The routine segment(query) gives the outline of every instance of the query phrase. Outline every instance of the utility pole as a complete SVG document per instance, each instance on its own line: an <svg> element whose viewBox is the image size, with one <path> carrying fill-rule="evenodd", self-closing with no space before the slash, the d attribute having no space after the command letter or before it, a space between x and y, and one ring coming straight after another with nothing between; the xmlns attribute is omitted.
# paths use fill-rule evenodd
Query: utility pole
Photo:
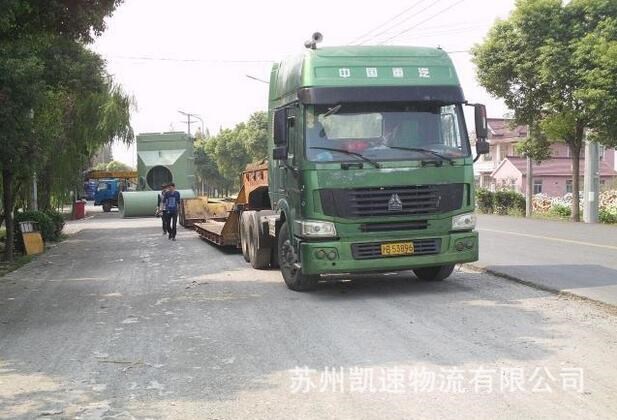
<svg viewBox="0 0 617 420"><path fill-rule="evenodd" d="M38 195L37 180L37 176L35 171L33 174L32 196L32 210L37 211L38 209Z"/></svg>
<svg viewBox="0 0 617 420"><path fill-rule="evenodd" d="M527 156L526 161L526 171L527 175L526 182L526 192L525 196L526 200L526 217L532 217L533 209L533 168L532 161L531 157Z"/></svg>
<svg viewBox="0 0 617 420"><path fill-rule="evenodd" d="M202 133L205 135L205 129L203 120L199 115L187 112L180 110L177 112L187 117L187 131L190 138L191 134L191 125L192 123L196 123L196 121L191 121L191 117L195 118L201 122Z"/></svg>
<svg viewBox="0 0 617 420"><path fill-rule="evenodd" d="M599 145L586 139L585 148L584 177L583 212L583 219L585 223L598 223L599 203Z"/></svg>

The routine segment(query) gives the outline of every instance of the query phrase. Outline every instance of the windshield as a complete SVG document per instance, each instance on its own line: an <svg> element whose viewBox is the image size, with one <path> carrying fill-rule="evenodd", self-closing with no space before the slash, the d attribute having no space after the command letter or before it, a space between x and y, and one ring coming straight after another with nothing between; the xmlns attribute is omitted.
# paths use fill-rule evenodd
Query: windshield
<svg viewBox="0 0 617 420"><path fill-rule="evenodd" d="M389 160L432 159L436 153L448 158L456 158L469 156L469 145L464 128L461 105L446 105L418 103L419 104L349 104L308 106L306 112L306 151L308 160L322 162L346 161L355 159L348 152L359 154L367 158L380 161ZM342 150L324 150L323 148Z"/></svg>

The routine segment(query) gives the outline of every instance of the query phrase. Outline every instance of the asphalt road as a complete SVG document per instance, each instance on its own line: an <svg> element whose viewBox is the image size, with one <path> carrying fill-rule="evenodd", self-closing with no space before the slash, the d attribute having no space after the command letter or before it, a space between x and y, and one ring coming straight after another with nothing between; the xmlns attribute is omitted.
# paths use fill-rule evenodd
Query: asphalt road
<svg viewBox="0 0 617 420"><path fill-rule="evenodd" d="M294 293L285 288L278 271L254 271L235 253L224 252L198 239L193 232L180 230L177 243L164 238L155 219L120 220L115 213L72 224L73 236L26 266L0 280L0 418L206 418L211 419L368 418L617 418L617 313L584 300L566 298L485 274L458 271L444 283L424 283L410 275L372 276L325 284L313 293Z"/></svg>
<svg viewBox="0 0 617 420"><path fill-rule="evenodd" d="M499 216L480 215L478 222L478 229L480 233L480 260L476 265L526 281L530 282L551 290L564 291L613 305L617 305L617 227L603 224L589 224Z"/></svg>

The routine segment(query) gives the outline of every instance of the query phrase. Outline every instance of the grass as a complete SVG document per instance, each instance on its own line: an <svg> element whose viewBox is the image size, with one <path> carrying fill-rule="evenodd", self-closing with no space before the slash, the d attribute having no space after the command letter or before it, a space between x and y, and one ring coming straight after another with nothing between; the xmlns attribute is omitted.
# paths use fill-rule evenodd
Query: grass
<svg viewBox="0 0 617 420"><path fill-rule="evenodd" d="M0 261L0 278L7 274L18 269L28 263L33 260L33 256L15 256L13 262Z"/></svg>

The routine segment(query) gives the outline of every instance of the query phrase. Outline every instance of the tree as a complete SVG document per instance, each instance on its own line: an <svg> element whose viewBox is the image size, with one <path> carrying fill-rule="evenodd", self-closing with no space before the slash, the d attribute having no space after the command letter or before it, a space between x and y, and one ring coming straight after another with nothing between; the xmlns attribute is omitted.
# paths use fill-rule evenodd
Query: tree
<svg viewBox="0 0 617 420"><path fill-rule="evenodd" d="M240 122L231 129L221 129L218 135L211 137L200 136L195 143L195 157L196 175L210 185L223 190L235 189L239 188L240 175L248 163L261 161L267 158L268 117L266 112L259 111L252 114L246 122Z"/></svg>
<svg viewBox="0 0 617 420"><path fill-rule="evenodd" d="M106 167L106 170L110 172L123 171L134 171L134 168L122 162L113 160L113 161L109 162Z"/></svg>
<svg viewBox="0 0 617 420"><path fill-rule="evenodd" d="M50 150L43 136L36 136L37 121L68 122L59 110L80 111L73 116L84 116L92 128L91 110L96 104L90 95L70 95L72 83L64 84L60 82L63 72L73 70L82 65L103 68L103 61L99 58L98 63L93 52L88 60L84 43L90 41L104 30L105 24L104 19L120 4L122 0L91 0L79 2L72 0L51 0L45 1L5 0L0 9L0 150L0 167L2 175L3 215L7 231L5 253L6 259L13 259L13 214L15 197L24 181L31 177L33 170L42 160L45 150ZM81 155L88 154L88 144L75 144L67 140L67 148L55 148L51 151L56 157L69 150L79 150ZM69 138L76 139L80 130L84 135L86 126L82 124L72 124L61 133L70 133ZM98 131L110 133L110 124L103 122ZM67 52L66 56L57 57L52 53L59 50ZM99 104L103 106L120 99L107 97L107 101ZM87 74L87 67L75 73ZM65 106L54 110L52 104ZM120 130L129 135L130 128ZM103 76L100 71L94 75Z"/></svg>
<svg viewBox="0 0 617 420"><path fill-rule="evenodd" d="M252 114L244 127L244 132L242 136L245 140L246 149L252 161L260 161L267 158L267 153L268 116L267 112L260 111Z"/></svg>
<svg viewBox="0 0 617 420"><path fill-rule="evenodd" d="M580 158L586 130L593 132L591 139L607 145L615 145L617 137L617 123L614 117L617 113L617 63L617 2L609 0L574 0L565 4L560 0L518 0L510 17L495 24L482 44L475 46L472 52L479 82L493 95L502 98L515 113L516 122L540 129L549 141L564 141L569 146L573 172L573 199L572 218L579 222ZM541 154L548 142L539 135L524 146L528 151Z"/></svg>

